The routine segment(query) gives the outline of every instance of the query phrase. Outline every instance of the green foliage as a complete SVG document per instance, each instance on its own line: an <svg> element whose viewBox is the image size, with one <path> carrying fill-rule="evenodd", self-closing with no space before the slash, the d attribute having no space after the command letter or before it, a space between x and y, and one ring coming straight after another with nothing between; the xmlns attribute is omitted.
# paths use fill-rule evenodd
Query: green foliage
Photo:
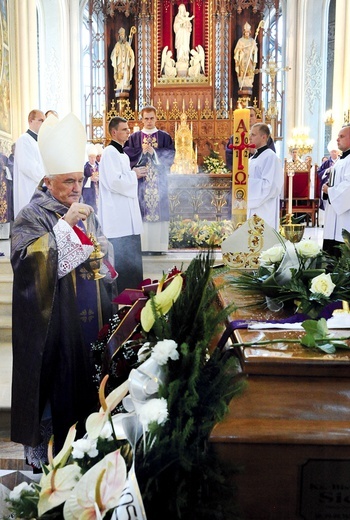
<svg viewBox="0 0 350 520"><path fill-rule="evenodd" d="M159 397L164 397L168 404L168 421L161 426L155 426L151 433L155 441L151 449L140 458L136 469L147 514L151 519L166 518L170 520L201 518L216 518L220 519L237 518L227 502L224 510L225 480L221 467L208 446L209 436L215 424L223 419L228 410L228 405L232 397L242 390L242 382L237 377L238 369L235 357L227 358L216 348L210 355L210 348L220 323L231 312L232 307L219 312L213 304L216 293L211 283L213 260L212 252L200 255L192 261L185 274L185 288L165 318L158 319L148 339L154 341L167 338L175 340L180 346L180 360L168 361L166 383L159 389ZM220 499L211 503L217 492ZM222 499L222 507L217 505ZM231 505L235 503L231 496Z"/></svg>
<svg viewBox="0 0 350 520"><path fill-rule="evenodd" d="M229 171L226 167L225 163L220 156L218 152L211 150L209 156L204 157L203 162L203 171L208 173L217 174L228 173Z"/></svg>
<svg viewBox="0 0 350 520"><path fill-rule="evenodd" d="M197 218L194 219L174 220L170 222L169 237L169 248L196 248L221 247L222 241L232 234L234 230L233 223L227 220L215 221L200 220Z"/></svg>
<svg viewBox="0 0 350 520"><path fill-rule="evenodd" d="M302 323L302 326L306 332L306 333L300 340L301 345L308 348L319 349L328 354L332 354L335 353L337 348L350 349L344 338L334 338L330 336L326 320L322 318L319 320L307 320Z"/></svg>
<svg viewBox="0 0 350 520"><path fill-rule="evenodd" d="M30 484L32 489L28 488L27 490L22 491L20 499L16 500L11 500L5 499L8 504L7 508L10 514L9 516L3 518L3 520L9 520L14 518L23 519L35 519L37 516L37 511L38 495L35 488L35 484Z"/></svg>

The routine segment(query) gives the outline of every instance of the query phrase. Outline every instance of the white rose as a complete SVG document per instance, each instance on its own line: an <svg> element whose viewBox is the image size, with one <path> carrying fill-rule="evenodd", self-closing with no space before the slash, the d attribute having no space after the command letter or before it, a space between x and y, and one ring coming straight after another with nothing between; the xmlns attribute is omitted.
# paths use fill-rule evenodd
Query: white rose
<svg viewBox="0 0 350 520"><path fill-rule="evenodd" d="M165 340L157 342L152 351L151 358L155 360L159 365L165 365L168 361L169 358L173 360L179 359L179 354L177 350L177 343L173 340L165 339Z"/></svg>
<svg viewBox="0 0 350 520"><path fill-rule="evenodd" d="M261 253L259 259L260 263L264 265L273 264L281 261L283 258L285 251L284 247L281 245L276 245L272 247Z"/></svg>
<svg viewBox="0 0 350 520"><path fill-rule="evenodd" d="M323 273L312 279L310 288L310 292L312 293L316 293L321 294L327 297L329 297L332 293L335 287L336 287L334 283L332 281L331 276L332 275Z"/></svg>
<svg viewBox="0 0 350 520"><path fill-rule="evenodd" d="M310 240L303 240L298 243L295 244L295 247L299 255L303 258L314 258L321 252L321 248L317 242Z"/></svg>

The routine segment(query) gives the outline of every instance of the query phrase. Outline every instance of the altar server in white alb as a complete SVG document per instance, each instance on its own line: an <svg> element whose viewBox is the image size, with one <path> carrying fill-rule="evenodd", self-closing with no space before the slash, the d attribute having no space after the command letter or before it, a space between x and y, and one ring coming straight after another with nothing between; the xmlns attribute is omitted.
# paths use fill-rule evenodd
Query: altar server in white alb
<svg viewBox="0 0 350 520"><path fill-rule="evenodd" d="M125 288L137 288L143 279L141 244L142 221L138 198L138 179L147 175L147 168L143 166L131 169L129 156L124 152L124 144L128 140L130 132L127 120L121 117L117 116L111 119L109 123L109 131L111 138L110 144L104 149L99 166L99 200L98 209L99 219L104 233L113 245L115 264L118 268L117 288L119 295Z"/></svg>
<svg viewBox="0 0 350 520"><path fill-rule="evenodd" d="M16 149L14 161L13 193L14 203L14 216L16 217L20 210L29 203L39 183L45 174L44 166L39 149L37 141L40 128L45 119L45 115L42 111L35 109L30 112L28 116L28 130L17 139L16 144Z"/></svg>
<svg viewBox="0 0 350 520"><path fill-rule="evenodd" d="M270 131L268 126L262 123L258 123L253 125L250 131L250 143L255 145L256 153L249 159L248 202L247 219L256 214L272 227L277 230L279 229L280 203L280 197L283 185L283 170L281 162L274 151L269 148L267 143L270 136Z"/></svg>
<svg viewBox="0 0 350 520"><path fill-rule="evenodd" d="M350 123L342 127L338 134L337 143L338 148L342 153L340 159L335 163L333 172L330 175L327 183L323 185L322 192L328 195L328 203L325 210L324 227L324 234L323 249L330 254L339 258L340 254L339 245L344 242L342 235L342 230L344 229L350 232Z"/></svg>

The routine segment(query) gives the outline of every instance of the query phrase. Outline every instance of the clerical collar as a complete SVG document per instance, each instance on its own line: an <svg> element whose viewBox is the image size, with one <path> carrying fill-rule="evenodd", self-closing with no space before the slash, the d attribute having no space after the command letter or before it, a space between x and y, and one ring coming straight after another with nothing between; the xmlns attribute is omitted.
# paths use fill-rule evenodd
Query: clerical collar
<svg viewBox="0 0 350 520"><path fill-rule="evenodd" d="M158 128L156 127L152 128L154 129L148 129L144 128L140 131L143 131L141 132L147 135L151 135L157 132L158 132Z"/></svg>
<svg viewBox="0 0 350 520"><path fill-rule="evenodd" d="M350 149L349 149L344 152L342 154L340 158L340 159L344 159L346 157L350 154Z"/></svg>
<svg viewBox="0 0 350 520"><path fill-rule="evenodd" d="M37 141L38 135L34 132L32 130L28 129L27 132L35 141Z"/></svg>
<svg viewBox="0 0 350 520"><path fill-rule="evenodd" d="M117 149L120 153L124 153L123 146L119 143L113 140L111 140L110 145L111 145Z"/></svg>
<svg viewBox="0 0 350 520"><path fill-rule="evenodd" d="M254 154L251 158L251 159L255 159L256 158L260 155L266 150L268 149L268 145L266 145L262 147L257 150L256 151Z"/></svg>

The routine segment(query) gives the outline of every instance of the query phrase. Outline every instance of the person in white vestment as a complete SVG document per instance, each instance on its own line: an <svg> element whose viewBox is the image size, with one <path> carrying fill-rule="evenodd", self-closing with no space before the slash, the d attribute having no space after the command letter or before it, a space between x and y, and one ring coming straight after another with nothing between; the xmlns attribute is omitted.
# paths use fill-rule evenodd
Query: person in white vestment
<svg viewBox="0 0 350 520"><path fill-rule="evenodd" d="M323 185L322 192L328 195L328 204L326 205L324 222L323 249L330 254L339 258L340 254L339 245L344 242L342 235L342 230L344 229L350 232L350 123L342 127L338 134L337 143L338 148L342 153L341 158L334 164L334 174L329 177L328 182Z"/></svg>
<svg viewBox="0 0 350 520"><path fill-rule="evenodd" d="M270 135L269 127L266 124L260 123L253 125L250 131L250 143L255 145L256 151L249 161L248 198L248 204L247 219L256 214L274 229L279 230L280 210L280 197L283 185L283 170L281 162L275 153L269 148L267 143Z"/></svg>
<svg viewBox="0 0 350 520"><path fill-rule="evenodd" d="M109 123L109 131L111 138L110 144L104 149L99 168L99 200L98 209L99 219L104 233L113 245L115 265L118 271L117 286L119 295L125 288L137 288L141 283L143 279L141 244L141 235L143 228L138 196L138 179L146 176L148 167L142 166L131 169L129 156L124 152L124 144L128 140L130 132L127 120L119 116L114 116Z"/></svg>
<svg viewBox="0 0 350 520"><path fill-rule="evenodd" d="M16 144L16 151L14 161L13 188L14 217L16 217L20 210L29 203L33 194L39 183L45 174L44 166L37 142L38 134L41 126L45 119L45 115L42 111L34 109L28 114L28 130L17 139Z"/></svg>

